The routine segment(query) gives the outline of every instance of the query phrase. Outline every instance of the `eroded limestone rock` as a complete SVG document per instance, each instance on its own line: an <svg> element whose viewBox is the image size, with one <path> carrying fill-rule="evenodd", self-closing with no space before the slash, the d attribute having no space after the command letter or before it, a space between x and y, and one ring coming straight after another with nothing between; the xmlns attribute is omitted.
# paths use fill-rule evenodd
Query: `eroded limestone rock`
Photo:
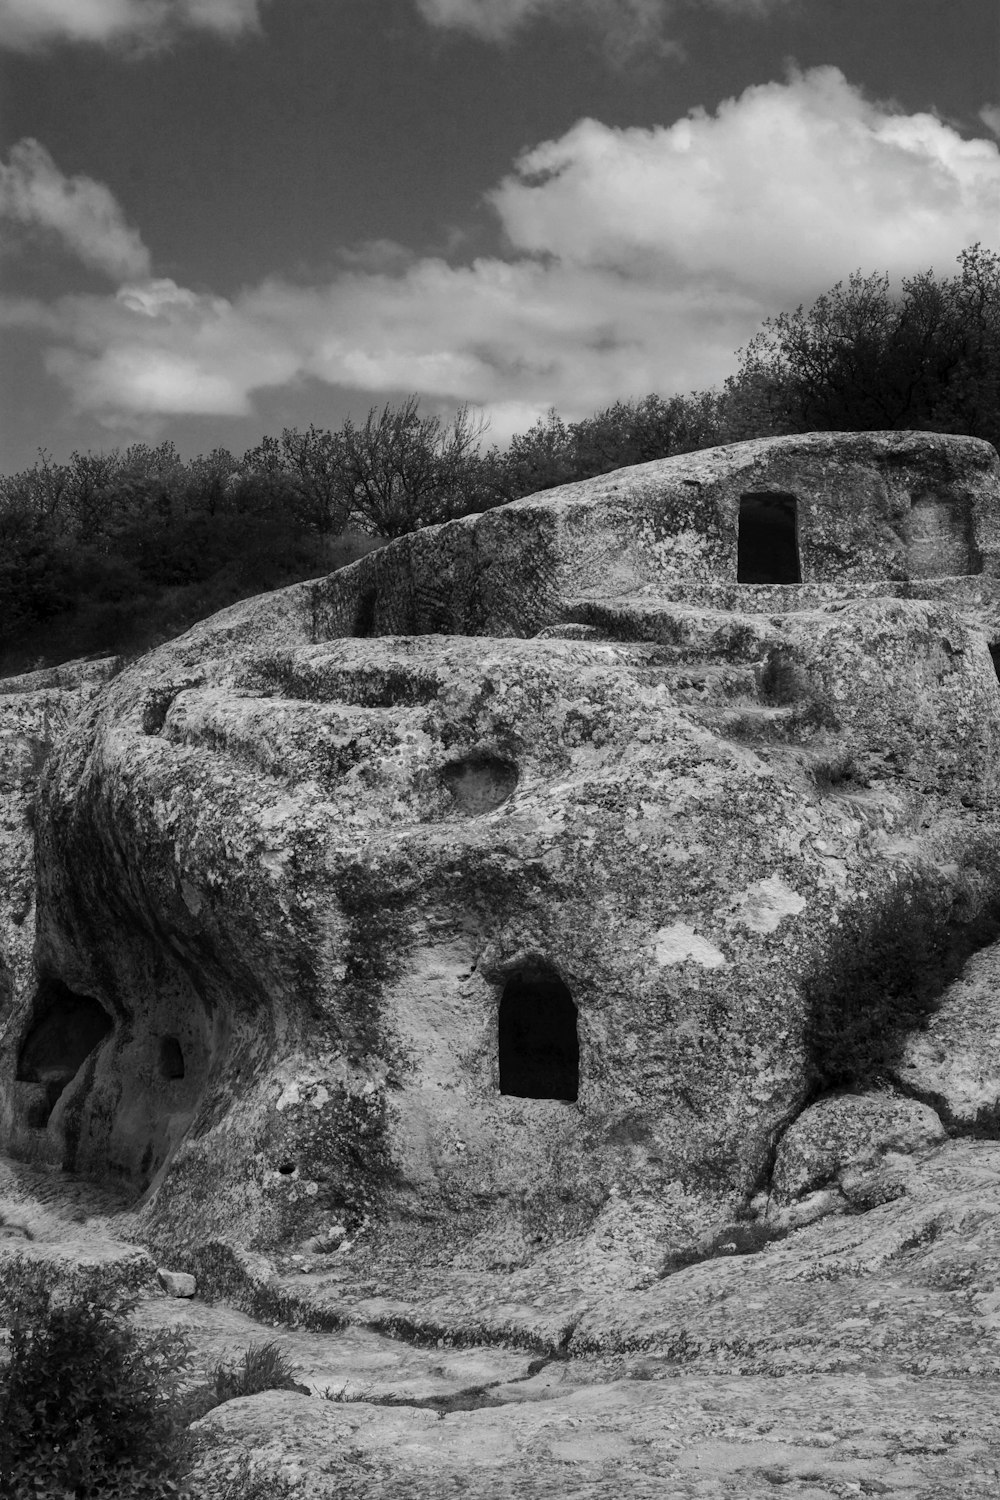
<svg viewBox="0 0 1000 1500"><path fill-rule="evenodd" d="M42 1063L43 1079L31 1063L30 1018L39 985L34 959L35 923L35 883L32 806L37 780L54 744L120 665L117 658L72 662L0 681L0 1049L4 1078L0 1093L0 1140L30 1157L39 1141L36 1123L47 1107L49 1099L59 1092L52 1067ZM17 1057L27 1043L27 1070L36 1076L18 1079ZM62 1059L61 1076L65 1084L91 1049L88 1045L68 1074L66 1057ZM49 1031L56 1029L57 1004Z"/></svg>
<svg viewBox="0 0 1000 1500"><path fill-rule="evenodd" d="M139 661L108 683L47 765L38 808L38 988L9 1013L2 1094L14 1102L8 1137L40 1158L120 1179L145 1196L143 1230L175 1258L209 1239L266 1249L293 1243L371 1245L371 1254L515 1266L573 1234L591 1234L587 1256L640 1285L656 1248L698 1243L750 1193L814 1082L803 977L821 961L838 913L919 878L933 890L943 922L966 919L991 899L1000 751L1000 691L988 648L996 612L998 462L989 445L931 434L780 439L643 466L401 539L335 576L235 606ZM796 499L801 582L738 582L746 497Z"/></svg>
<svg viewBox="0 0 1000 1500"><path fill-rule="evenodd" d="M1000 1112L1000 949L992 945L971 957L959 979L947 988L936 1013L929 1018L925 1029L907 1036L894 1071L901 1084L924 1098L933 1099L949 1121L959 1127L995 1130Z"/></svg>
<svg viewBox="0 0 1000 1500"><path fill-rule="evenodd" d="M189 1273L171 1270L164 1268L157 1268L156 1274L159 1285L168 1296L178 1298L194 1298L197 1289L195 1277Z"/></svg>
<svg viewBox="0 0 1000 1500"><path fill-rule="evenodd" d="M821 1099L803 1112L781 1138L772 1175L772 1196L777 1205L785 1204L832 1183L846 1173L853 1173L855 1178L878 1166L888 1153L906 1154L943 1141L946 1132L938 1116L929 1106L913 1099L884 1090L865 1094L840 1094Z"/></svg>

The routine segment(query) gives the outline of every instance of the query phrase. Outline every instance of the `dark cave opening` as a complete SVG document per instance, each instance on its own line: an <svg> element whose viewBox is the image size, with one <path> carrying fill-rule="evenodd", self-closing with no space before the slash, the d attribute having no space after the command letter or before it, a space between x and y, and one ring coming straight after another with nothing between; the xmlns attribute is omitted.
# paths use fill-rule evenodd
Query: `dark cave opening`
<svg viewBox="0 0 1000 1500"><path fill-rule="evenodd" d="M799 584L801 580L797 527L797 500L791 495L761 493L743 495L740 500L738 538L737 582L749 584Z"/></svg>
<svg viewBox="0 0 1000 1500"><path fill-rule="evenodd" d="M500 1001L498 1030L500 1093L517 1097L577 1101L579 1085L579 1045L576 1006L566 985L552 969L540 968L515 972L508 979Z"/></svg>
<svg viewBox="0 0 1000 1500"><path fill-rule="evenodd" d="M159 1056L160 1075L168 1081L173 1081L183 1079L185 1075L185 1066L183 1053L177 1038L172 1036L165 1036L160 1039Z"/></svg>
<svg viewBox="0 0 1000 1500"><path fill-rule="evenodd" d="M369 638L376 634L375 625L378 600L377 590L373 587L361 591L356 607L352 633L355 638Z"/></svg>
<svg viewBox="0 0 1000 1500"><path fill-rule="evenodd" d="M40 981L33 1008L31 1022L19 1052L16 1073L16 1080L45 1085L44 1099L36 1102L29 1112L29 1123L37 1128L44 1128L60 1096L86 1060L113 1028L111 1019L97 1000L90 996L75 993L58 979L44 976Z"/></svg>

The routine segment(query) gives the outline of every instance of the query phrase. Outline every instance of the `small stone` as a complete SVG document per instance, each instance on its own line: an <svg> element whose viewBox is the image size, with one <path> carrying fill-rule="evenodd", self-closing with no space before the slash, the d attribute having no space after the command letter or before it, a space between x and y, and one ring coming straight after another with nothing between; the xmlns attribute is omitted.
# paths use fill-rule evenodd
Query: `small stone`
<svg viewBox="0 0 1000 1500"><path fill-rule="evenodd" d="M162 1288L169 1296L181 1298L193 1297L196 1292L196 1281L194 1276L188 1273L158 1268L157 1277Z"/></svg>

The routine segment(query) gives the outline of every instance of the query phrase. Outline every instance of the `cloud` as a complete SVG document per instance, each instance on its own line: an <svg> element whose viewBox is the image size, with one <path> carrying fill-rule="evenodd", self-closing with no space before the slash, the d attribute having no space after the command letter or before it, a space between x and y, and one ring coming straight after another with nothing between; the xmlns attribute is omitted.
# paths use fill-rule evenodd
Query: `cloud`
<svg viewBox="0 0 1000 1500"><path fill-rule="evenodd" d="M790 0L415 0L418 10L428 23L438 28L464 31L487 42L506 42L524 28L542 18L598 33L606 48L621 59L651 45L662 53L680 51L669 35L669 26L680 4L712 8L759 18Z"/></svg>
<svg viewBox="0 0 1000 1500"><path fill-rule="evenodd" d="M101 44L123 43L153 45L169 39L182 29L200 29L231 36L258 27L258 0L0 0L0 46L30 51L61 42Z"/></svg>
<svg viewBox="0 0 1000 1500"><path fill-rule="evenodd" d="M149 276L151 258L137 230L129 227L111 191L104 185L83 175L68 177L60 172L47 150L37 141L27 137L11 147L9 164L0 163L0 221L30 237L55 237L84 264L117 280Z"/></svg>
<svg viewBox="0 0 1000 1500"><path fill-rule="evenodd" d="M62 337L45 357L46 368L70 390L76 410L94 412L110 426L128 425L131 420L188 413L222 416L244 416L252 410L251 392L263 386L287 384L301 373L304 358L293 328L286 322L277 335L269 326L266 304L243 314L226 299L193 292L166 278L124 285L113 298L83 295L63 298L57 306Z"/></svg>
<svg viewBox="0 0 1000 1500"><path fill-rule="evenodd" d="M980 109L978 117L992 133L1000 137L1000 105L985 105Z"/></svg>
<svg viewBox="0 0 1000 1500"><path fill-rule="evenodd" d="M0 0L0 46L30 51L61 43L150 47L168 42L184 30L203 30L227 37L259 29L259 12L264 0ZM463 31L488 42L505 42L523 28L543 17L596 32L613 59L623 59L645 46L663 53L679 51L667 32L667 24L679 6L702 6L759 18L791 0L413 0L419 13L433 28Z"/></svg>
<svg viewBox="0 0 1000 1500"><path fill-rule="evenodd" d="M71 296L46 309L38 324L50 337L49 369L68 389L76 407L111 425L155 421L184 412L248 417L257 391L312 379L373 395L415 391L431 401L472 401L493 414L495 438L523 427L552 404L569 417L584 415L620 397L690 390L718 382L734 368L733 354L768 314L810 299L854 269L887 270L895 277L932 267L948 275L960 249L976 241L995 243L995 200L1000 187L1000 149L990 140L967 140L931 114L906 115L868 100L831 67L765 85L657 129L616 129L590 119L525 153L490 196L507 251L458 266L383 243L365 246L325 285L304 288L276 276L229 299L199 294L165 280L136 279L112 297Z"/></svg>
<svg viewBox="0 0 1000 1500"><path fill-rule="evenodd" d="M792 75L788 82L755 86L721 104L713 115L699 108L669 127L616 129L585 118L563 136L527 151L490 198L516 251L643 277L719 275L728 282L772 293L797 286L813 290L864 264L900 272L950 261L964 244L995 238L995 205L1000 185L1000 157L992 142L967 140L932 114L905 115L867 100L835 67L822 67Z"/></svg>

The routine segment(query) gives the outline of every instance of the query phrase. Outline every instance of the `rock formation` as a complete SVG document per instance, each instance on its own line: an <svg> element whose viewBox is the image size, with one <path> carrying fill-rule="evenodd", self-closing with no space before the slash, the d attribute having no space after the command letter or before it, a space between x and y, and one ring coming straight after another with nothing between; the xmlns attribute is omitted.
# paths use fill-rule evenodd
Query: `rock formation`
<svg viewBox="0 0 1000 1500"><path fill-rule="evenodd" d="M958 1002L934 1024L958 1030L973 1059L948 1075L907 1005L900 949L927 936L940 960L940 990L996 931L1000 689L989 648L1000 639L1000 465L991 446L973 439L896 433L797 437L748 443L643 465L405 537L327 579L236 605L124 669L87 702L45 765L37 807L37 923L33 970L11 960L0 1052L3 1140L13 1153L120 1180L140 1199L143 1233L180 1254L209 1239L258 1250L362 1235L380 1254L503 1269L565 1243L640 1286L664 1257L707 1244L752 1202L765 1218L844 1175L851 1125L838 1115L833 1146L801 1123L768 1203L774 1153L788 1125L825 1093L869 1093L891 1155L931 1141L945 1099L948 1123L995 1118L1000 1070ZM871 951L886 954L879 1036L866 1034L830 971Z"/></svg>

